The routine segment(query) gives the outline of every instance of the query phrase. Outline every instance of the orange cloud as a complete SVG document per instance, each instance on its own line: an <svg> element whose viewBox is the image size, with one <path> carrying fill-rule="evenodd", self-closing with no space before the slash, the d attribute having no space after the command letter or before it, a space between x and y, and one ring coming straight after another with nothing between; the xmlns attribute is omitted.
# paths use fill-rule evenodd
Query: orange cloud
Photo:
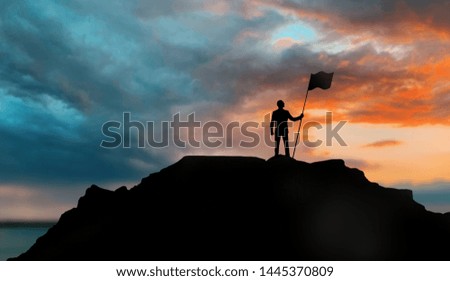
<svg viewBox="0 0 450 281"><path fill-rule="evenodd" d="M448 74L450 70L449 40L450 21L437 22L432 15L445 19L435 4L425 3L422 8L416 2L407 6L402 2L382 3L381 9L371 9L376 3L369 1L364 4L365 8L360 11L357 4L351 3L334 5L332 9L327 9L325 5L304 3L300 4L287 0L268 1L254 0L246 2L250 6L262 9L276 9L277 13L299 18L299 20L309 22L323 37L313 44L292 44L292 39L285 39L274 42L272 48L266 48L267 52L254 52L246 56L239 51L242 46L252 46L265 41L271 31L248 28L237 35L234 41L235 49L223 53L196 69L193 77L203 82L203 87L217 99L226 99L238 110L241 104L252 104L252 110L257 111L270 112L277 99L285 99L293 112L301 111L309 74L322 70L335 73L334 79L331 89L324 91L318 89L311 92L306 109L306 113L311 109L333 111L334 117L356 123L387 124L398 126L418 126L432 124L450 125L450 107ZM339 52L327 50L324 46L331 43L338 45L345 41L348 46Z"/></svg>
<svg viewBox="0 0 450 281"><path fill-rule="evenodd" d="M373 142L363 146L364 147L375 148L379 148L389 146L397 146L402 144L403 142L395 140L383 140L379 141Z"/></svg>
<svg viewBox="0 0 450 281"><path fill-rule="evenodd" d="M372 49L366 47L361 49L343 54L329 55L327 69L336 69L332 88L326 91L316 90L310 93L307 109L322 109L334 111L342 118L354 122L379 124L384 123L405 126L416 126L426 124L450 124L449 112L447 109L450 102L447 97L450 92L450 83L446 82L445 74L450 72L450 56L443 57L439 60L432 61L427 64L410 63L408 59L398 61L389 54L378 54ZM272 91L276 90L289 99L301 106L304 96L303 90L307 85L307 79L300 79L288 72L297 72L292 66L286 65L284 70L270 74L270 79L262 79L256 83L255 95L265 91ZM301 75L308 78L308 72ZM301 47L295 45L293 49Z"/></svg>

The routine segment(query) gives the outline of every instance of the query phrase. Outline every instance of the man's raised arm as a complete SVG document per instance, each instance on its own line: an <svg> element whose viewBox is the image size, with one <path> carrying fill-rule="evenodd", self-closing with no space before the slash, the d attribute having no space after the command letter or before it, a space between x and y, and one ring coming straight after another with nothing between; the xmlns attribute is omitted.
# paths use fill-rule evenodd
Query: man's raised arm
<svg viewBox="0 0 450 281"><path fill-rule="evenodd" d="M288 111L289 115L290 116L288 116L291 121L295 121L300 120L304 117L304 114L303 113L298 116L299 117L293 117Z"/></svg>

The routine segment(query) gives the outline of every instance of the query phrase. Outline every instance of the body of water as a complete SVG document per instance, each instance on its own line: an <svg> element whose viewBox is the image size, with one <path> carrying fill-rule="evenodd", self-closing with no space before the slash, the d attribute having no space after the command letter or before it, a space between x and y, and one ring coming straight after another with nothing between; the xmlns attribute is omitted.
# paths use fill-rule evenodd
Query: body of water
<svg viewBox="0 0 450 281"><path fill-rule="evenodd" d="M4 261L11 257L16 257L30 248L40 236L44 235L48 230L54 223L0 223L0 261Z"/></svg>

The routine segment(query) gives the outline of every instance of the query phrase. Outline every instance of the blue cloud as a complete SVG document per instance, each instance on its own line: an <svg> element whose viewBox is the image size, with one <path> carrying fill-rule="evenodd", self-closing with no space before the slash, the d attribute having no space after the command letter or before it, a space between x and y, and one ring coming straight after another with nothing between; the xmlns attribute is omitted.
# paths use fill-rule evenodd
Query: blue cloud
<svg viewBox="0 0 450 281"><path fill-rule="evenodd" d="M304 22L295 21L297 22L283 26L277 30L272 34L272 38L274 41L279 39L286 38L291 38L298 41L303 42L310 42L316 40L318 37L316 32L313 27Z"/></svg>
<svg viewBox="0 0 450 281"><path fill-rule="evenodd" d="M0 125L0 143L1 147L0 174L4 182L39 186L43 184L78 183L136 180L151 171L143 171L138 167L153 167L157 169L165 165L172 156L172 152L160 153L135 149L104 150L99 147L102 138L100 125L109 120L120 120L123 111L131 111L137 120L168 120L174 108L186 106L195 107L199 100L212 100L227 104L235 102L236 93L232 89L233 81L221 80L220 73L213 79L224 86L210 87L209 77L202 74L200 70L204 65L225 54L239 54L242 49L235 49L234 40L244 28L264 33L268 26L280 26L285 20L275 11L261 18L247 19L236 13L218 16L198 9L193 5L164 1L150 2L98 1L57 2L51 1L7 1L0 13L2 17L0 24L0 52L2 59L0 66L0 113L4 116Z"/></svg>

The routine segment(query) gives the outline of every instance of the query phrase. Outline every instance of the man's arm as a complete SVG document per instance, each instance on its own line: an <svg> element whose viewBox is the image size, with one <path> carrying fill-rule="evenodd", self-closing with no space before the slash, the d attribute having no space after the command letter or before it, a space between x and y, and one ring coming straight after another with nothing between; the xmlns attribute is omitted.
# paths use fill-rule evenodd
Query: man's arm
<svg viewBox="0 0 450 281"><path fill-rule="evenodd" d="M288 111L288 117L291 121L295 121L300 120L304 117L304 114L303 113L297 117L293 117Z"/></svg>

